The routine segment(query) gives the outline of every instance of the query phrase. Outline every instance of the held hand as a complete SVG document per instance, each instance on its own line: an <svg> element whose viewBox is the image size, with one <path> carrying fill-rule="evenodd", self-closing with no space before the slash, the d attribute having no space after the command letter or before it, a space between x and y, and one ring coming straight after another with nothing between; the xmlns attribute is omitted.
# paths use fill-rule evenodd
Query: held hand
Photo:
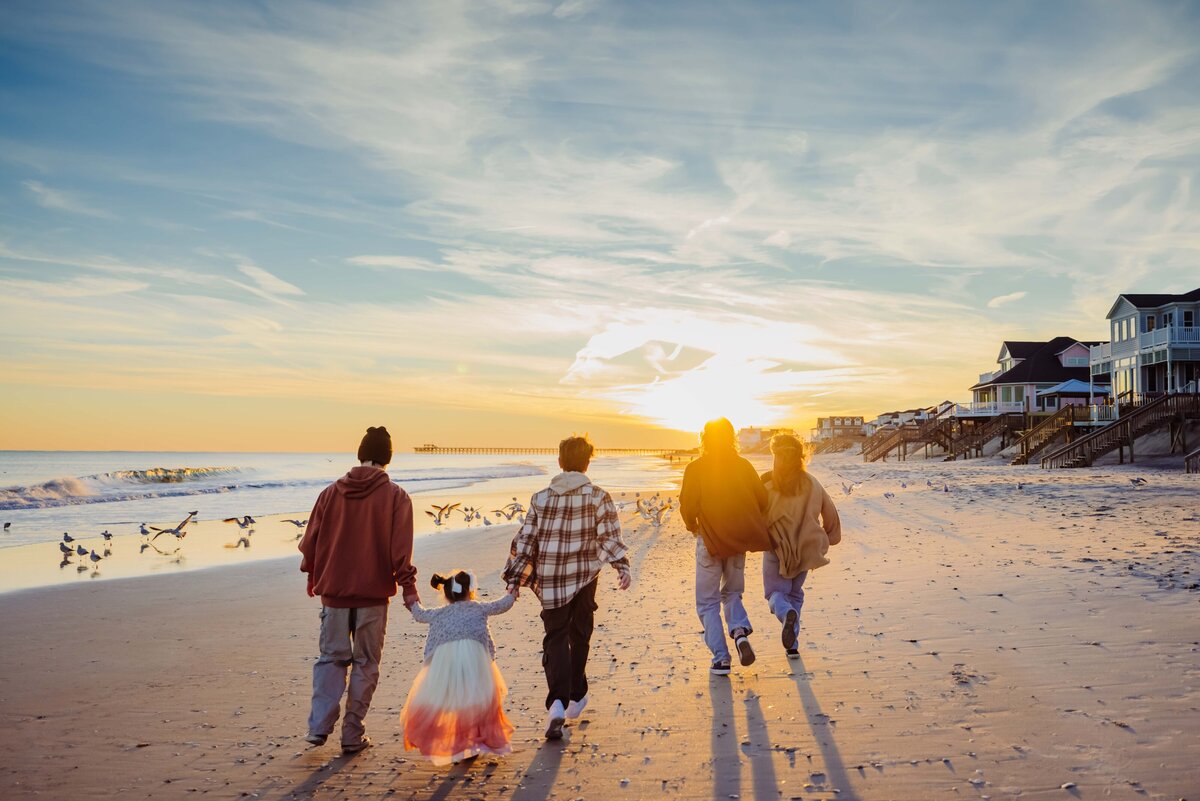
<svg viewBox="0 0 1200 801"><path fill-rule="evenodd" d="M618 586L620 590L628 590L631 585L631 574L628 572L619 573Z"/></svg>
<svg viewBox="0 0 1200 801"><path fill-rule="evenodd" d="M507 592L515 598L519 598L520 590L519 585L515 584L510 584L507 588Z"/></svg>
<svg viewBox="0 0 1200 801"><path fill-rule="evenodd" d="M315 597L315 594L313 586L313 579L310 573L309 577L308 575L306 590L309 597Z"/></svg>

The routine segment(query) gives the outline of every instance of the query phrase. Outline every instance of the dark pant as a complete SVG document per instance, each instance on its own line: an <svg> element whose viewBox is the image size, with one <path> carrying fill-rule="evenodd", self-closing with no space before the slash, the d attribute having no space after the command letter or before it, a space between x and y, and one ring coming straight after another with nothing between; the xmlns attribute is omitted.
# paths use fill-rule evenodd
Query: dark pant
<svg viewBox="0 0 1200 801"><path fill-rule="evenodd" d="M561 607L541 611L545 631L542 660L549 690L546 701L547 709L558 699L565 707L570 701L582 699L587 692L586 666L593 629L597 581L594 580L579 591L571 601Z"/></svg>

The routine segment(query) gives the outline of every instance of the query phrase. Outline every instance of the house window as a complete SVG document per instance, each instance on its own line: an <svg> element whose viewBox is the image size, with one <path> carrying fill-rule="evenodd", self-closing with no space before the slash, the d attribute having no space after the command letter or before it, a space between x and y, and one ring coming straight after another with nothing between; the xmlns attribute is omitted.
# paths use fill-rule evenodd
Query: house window
<svg viewBox="0 0 1200 801"><path fill-rule="evenodd" d="M1189 328L1194 327L1194 312L1191 310L1184 310L1182 313L1182 321L1183 327Z"/></svg>
<svg viewBox="0 0 1200 801"><path fill-rule="evenodd" d="M1144 318L1144 332L1152 332L1155 328L1155 317L1152 313Z"/></svg>
<svg viewBox="0 0 1200 801"><path fill-rule="evenodd" d="M1024 402L1024 386L1013 387L1013 396L1012 400L1015 402Z"/></svg>
<svg viewBox="0 0 1200 801"><path fill-rule="evenodd" d="M1162 315L1162 328L1171 328L1174 324L1174 312L1167 312Z"/></svg>

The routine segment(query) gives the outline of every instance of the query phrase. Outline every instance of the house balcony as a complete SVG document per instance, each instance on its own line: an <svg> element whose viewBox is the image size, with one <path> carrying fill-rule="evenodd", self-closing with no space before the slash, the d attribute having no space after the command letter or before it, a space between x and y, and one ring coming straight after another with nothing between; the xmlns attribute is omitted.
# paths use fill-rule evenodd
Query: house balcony
<svg viewBox="0 0 1200 801"><path fill-rule="evenodd" d="M1090 346L1089 364L1094 365L1111 361L1113 356L1113 343L1109 342L1105 342L1095 346Z"/></svg>
<svg viewBox="0 0 1200 801"><path fill-rule="evenodd" d="M1024 401L1006 402L985 402L972 402L955 405L953 414L957 417L991 417L1011 413L1022 413L1026 411Z"/></svg>
<svg viewBox="0 0 1200 801"><path fill-rule="evenodd" d="M1156 348L1164 346L1183 345L1187 346L1200 344L1200 328L1194 327L1176 327L1172 326L1144 333L1138 335L1138 345L1141 350Z"/></svg>
<svg viewBox="0 0 1200 801"><path fill-rule="evenodd" d="M1005 371L998 369L993 371L980 374L979 377L978 384L986 384Z"/></svg>

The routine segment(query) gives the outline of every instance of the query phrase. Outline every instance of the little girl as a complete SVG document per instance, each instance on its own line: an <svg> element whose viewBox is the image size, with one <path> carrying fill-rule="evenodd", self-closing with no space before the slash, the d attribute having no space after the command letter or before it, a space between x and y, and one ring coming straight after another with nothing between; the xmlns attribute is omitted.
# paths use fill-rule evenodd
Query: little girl
<svg viewBox="0 0 1200 801"><path fill-rule="evenodd" d="M482 603L475 601L476 579L470 572L460 571L449 577L435 574L430 581L434 588L442 588L448 604L428 610L416 602L410 609L416 621L431 625L424 652L424 664L416 677L401 715L406 749L417 749L437 766L461 761L483 753L502 755L511 753L510 738L514 728L501 708L508 689L494 661L494 648L486 617L508 611L514 604L515 596L509 594L497 601Z"/></svg>
<svg viewBox="0 0 1200 801"><path fill-rule="evenodd" d="M796 646L799 632L799 617L804 600L803 585L809 571L829 564L826 553L830 545L837 545L841 539L840 519L831 498L818 481L807 472L806 463L809 453L804 444L794 435L780 434L772 437L773 470L762 477L768 493L767 523L773 550L764 553L763 564L764 591L769 607L783 625L781 640L789 659L799 659L799 652Z"/></svg>

